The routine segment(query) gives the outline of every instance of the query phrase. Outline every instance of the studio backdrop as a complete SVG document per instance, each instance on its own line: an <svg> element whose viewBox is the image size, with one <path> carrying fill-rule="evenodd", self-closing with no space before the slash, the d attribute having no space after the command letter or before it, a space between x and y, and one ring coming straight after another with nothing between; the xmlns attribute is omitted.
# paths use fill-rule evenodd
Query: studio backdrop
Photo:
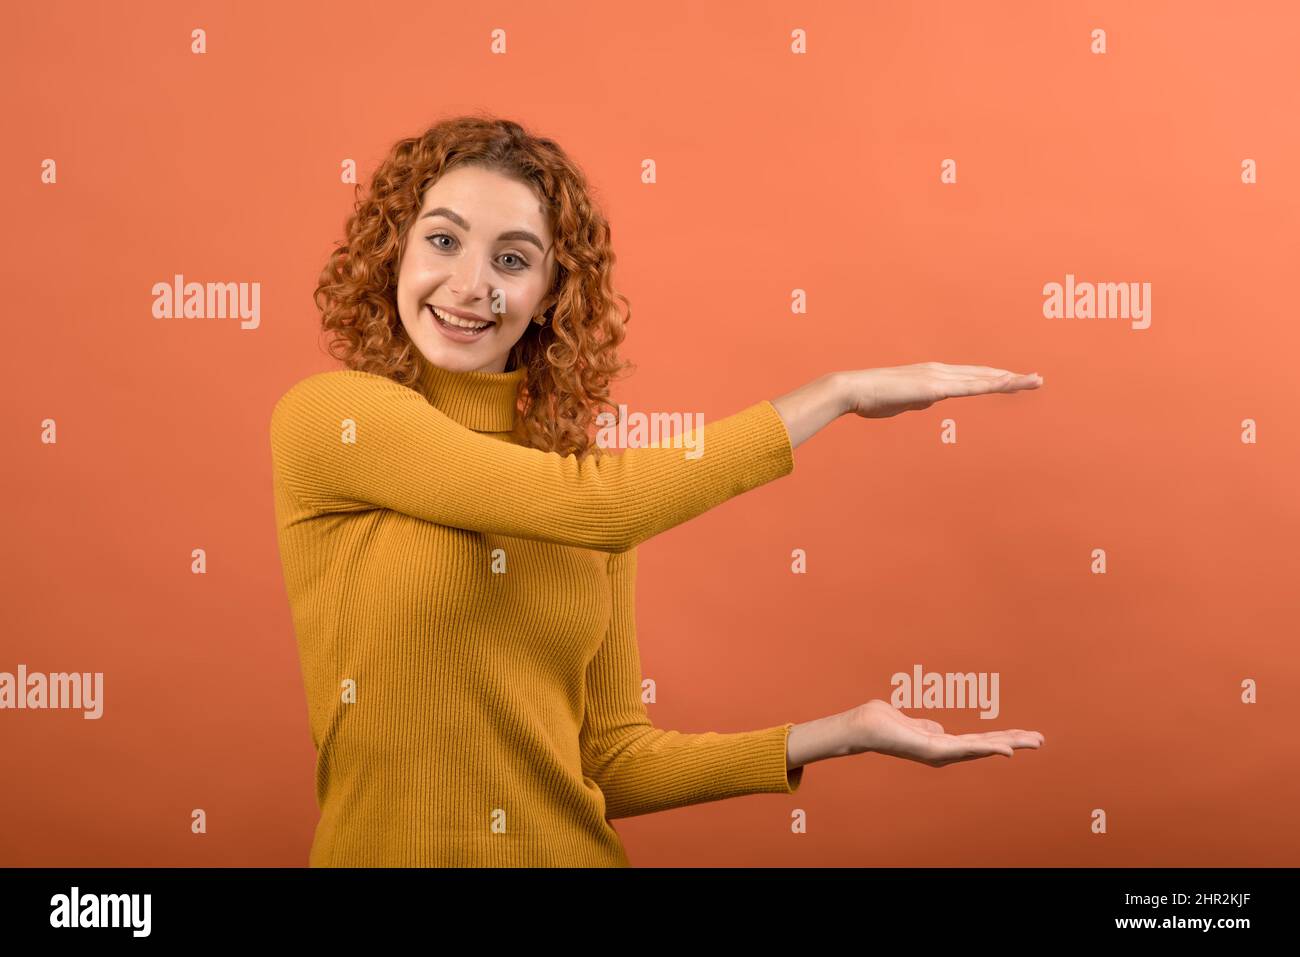
<svg viewBox="0 0 1300 957"><path fill-rule="evenodd" d="M1296 865L1299 508L1295 261L1300 242L1300 92L1294 63L1300 17L1291 3L502 3L493 5L203 2L60 3L15 7L1 36L8 206L5 252L3 630L0 634L0 866L305 865L318 815L304 684L277 546L268 427L274 402L304 376L341 367L324 349L312 291L363 183L394 143L448 117L487 111L555 139L583 167L613 231L616 288L632 306L621 355L636 366L614 389L630 420L671 413L714 421L829 372L933 361L1042 373L1043 389L948 402L880 421L843 418L796 452L793 472L640 545L636 620L649 712L657 728L728 733L810 720L880 698L958 734L1013 727L1042 731L1044 748L939 768L869 753L809 765L795 794L756 794L615 821L634 865Z"/></svg>

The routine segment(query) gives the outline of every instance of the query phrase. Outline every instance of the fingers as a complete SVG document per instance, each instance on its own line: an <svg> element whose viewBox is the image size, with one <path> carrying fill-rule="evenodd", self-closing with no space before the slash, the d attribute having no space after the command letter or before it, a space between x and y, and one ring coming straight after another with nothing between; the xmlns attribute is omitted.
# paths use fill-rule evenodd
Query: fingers
<svg viewBox="0 0 1300 957"><path fill-rule="evenodd" d="M1040 732L1017 729L959 735L940 735L932 738L935 767L999 754L1010 758L1016 749L1028 748L1039 749L1046 739Z"/></svg>
<svg viewBox="0 0 1300 957"><path fill-rule="evenodd" d="M1008 383L1007 391L1023 389L1035 389L1039 387L1043 384L1044 380L1041 374L1037 373L1032 374L1014 375Z"/></svg>
<svg viewBox="0 0 1300 957"><path fill-rule="evenodd" d="M996 755L1012 757L1013 749L1010 744L986 739L985 735L971 735L955 736L947 735L935 739L937 766Z"/></svg>
<svg viewBox="0 0 1300 957"><path fill-rule="evenodd" d="M1008 373L1004 376L991 378L971 377L946 380L940 382L940 387L945 393L945 398L1004 392L1014 392L1029 389L1038 389L1043 383L1042 377L1038 373L1023 375Z"/></svg>
<svg viewBox="0 0 1300 957"><path fill-rule="evenodd" d="M1043 377L1038 373L1018 374L1002 368L970 365L958 365L933 362L922 364L932 373L938 375L944 380L943 384L950 397L954 396L980 394L991 392L1007 392L1037 388L1043 384ZM958 383L963 387L959 392L956 388Z"/></svg>
<svg viewBox="0 0 1300 957"><path fill-rule="evenodd" d="M1020 729L1006 730L971 734L959 736L972 741L994 741L1008 744L1014 748L1029 748L1038 749L1044 743L1044 738L1041 733L1034 731L1027 731Z"/></svg>
<svg viewBox="0 0 1300 957"><path fill-rule="evenodd" d="M934 362L925 364L935 372L948 373L965 376L978 375L995 377L1013 374L1008 370L991 367L971 365L957 365Z"/></svg>
<svg viewBox="0 0 1300 957"><path fill-rule="evenodd" d="M955 365L935 362L925 364L931 371L944 375L965 378L974 378L984 380L996 380L1006 377L1031 379L1036 377L1042 379L1037 373L1027 374L1018 374L1002 368L968 365Z"/></svg>
<svg viewBox="0 0 1300 957"><path fill-rule="evenodd" d="M967 754L962 756L949 759L934 764L935 767L945 767L950 764L960 763L977 760L987 757L993 756L993 754ZM1003 752L994 752L994 754L1010 757L1010 754Z"/></svg>

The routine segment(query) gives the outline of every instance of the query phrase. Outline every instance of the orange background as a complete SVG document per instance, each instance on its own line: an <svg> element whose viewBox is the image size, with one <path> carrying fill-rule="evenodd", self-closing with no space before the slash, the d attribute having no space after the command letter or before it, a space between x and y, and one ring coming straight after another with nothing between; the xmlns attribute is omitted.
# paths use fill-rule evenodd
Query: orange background
<svg viewBox="0 0 1300 957"><path fill-rule="evenodd" d="M353 157L364 182L393 141L453 114L485 108L554 138L588 171L615 232L618 286L633 302L626 354L639 368L614 394L634 410L700 411L712 421L831 370L938 361L1043 373L1040 391L952 400L882 421L845 417L796 451L796 472L642 545L638 617L644 672L659 683L654 723L683 731L735 731L814 719L890 693L894 671L999 671L1002 713L912 711L960 732L1019 727L1043 731L1044 748L937 769L872 753L811 764L797 795L758 795L615 822L635 865L1297 865L1297 454L1295 274L1300 202L1300 87L1294 63L1300 16L1290 3L499 3L485 9L410 2L366 10L353 3L50 3L13 7L1 36L9 228L3 233L9 343L4 352L5 616L0 671L105 671L104 718L87 722L78 711L1 711L0 865L304 865L317 817L306 705L276 544L267 428L273 401L302 376L338 366L319 348L311 291L351 204L338 164ZM152 319L152 285L181 272L188 280L262 283L262 323ZM1043 318L1043 284L1150 281L1153 324ZM809 315L789 314L793 288L809 290ZM58 420L58 445L39 443L43 418ZM790 574L791 549L808 550L808 574ZM1109 574L1090 574L1091 549L1106 549ZM958 445L939 443L942 419L958 421ZM190 834L191 809L207 810L208 834ZM208 550L208 574L190 574L194 547ZM507 30L507 56L488 52L494 28ZM58 185L39 182L43 159L58 161ZM1239 441L1244 418L1258 421L1258 445ZM1092 29L1106 29L1109 53L1090 53ZM958 161L958 183L939 183L942 160ZM794 28L808 31L808 54L789 52ZM794 808L808 812L808 834L789 833ZM189 52L193 28L207 30L207 54ZM1258 704L1239 701L1246 677L1259 682ZM657 160L658 183L639 182L644 158ZM1258 162L1258 184L1240 182L1244 158ZM1107 810L1108 834L1089 830L1096 807Z"/></svg>

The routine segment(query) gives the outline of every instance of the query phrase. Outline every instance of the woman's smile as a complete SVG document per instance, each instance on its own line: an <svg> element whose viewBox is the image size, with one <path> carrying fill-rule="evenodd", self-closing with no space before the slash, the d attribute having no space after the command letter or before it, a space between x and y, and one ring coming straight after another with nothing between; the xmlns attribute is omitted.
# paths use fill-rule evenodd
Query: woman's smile
<svg viewBox="0 0 1300 957"><path fill-rule="evenodd" d="M425 309L428 316L441 333L450 339L460 342L473 342L485 337L488 331L497 325L493 322L489 322L477 329L470 327L472 322L444 312L440 314L432 305L426 304Z"/></svg>

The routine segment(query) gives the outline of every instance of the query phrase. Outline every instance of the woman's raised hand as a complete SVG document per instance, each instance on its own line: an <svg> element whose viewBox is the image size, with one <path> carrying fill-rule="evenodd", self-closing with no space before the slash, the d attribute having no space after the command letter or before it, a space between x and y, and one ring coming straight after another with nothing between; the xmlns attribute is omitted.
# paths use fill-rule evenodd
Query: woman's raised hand
<svg viewBox="0 0 1300 957"><path fill-rule="evenodd" d="M926 409L935 402L946 398L993 393L1007 393L1040 387L1044 381L1039 374L1016 374L1003 369L978 366L924 362L905 366L868 369L838 373L845 396L847 410L868 418L890 417L904 411Z"/></svg>
<svg viewBox="0 0 1300 957"><path fill-rule="evenodd" d="M916 761L934 767L1000 754L1011 758L1014 749L1030 748L1037 749L1044 743L1044 737L1040 732L1015 729L953 735L946 733L941 725L934 721L907 716L882 699L873 699L843 715L849 753L875 752Z"/></svg>
<svg viewBox="0 0 1300 957"><path fill-rule="evenodd" d="M923 409L944 398L999 392L1013 392L1041 387L1043 380L1039 374L1020 375L996 368L926 362L912 365L828 373L771 402L782 418L790 438L792 448L798 446L839 416L849 412L868 418L885 418L907 410Z"/></svg>

